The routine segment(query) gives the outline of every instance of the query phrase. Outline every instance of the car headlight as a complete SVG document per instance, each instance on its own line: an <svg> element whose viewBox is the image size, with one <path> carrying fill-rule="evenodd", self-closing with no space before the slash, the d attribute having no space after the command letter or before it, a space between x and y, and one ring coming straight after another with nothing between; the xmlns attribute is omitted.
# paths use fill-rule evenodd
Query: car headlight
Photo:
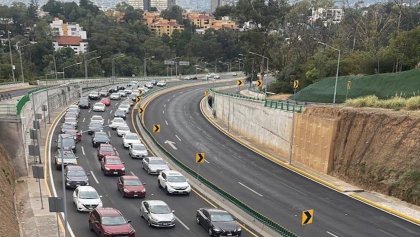
<svg viewBox="0 0 420 237"><path fill-rule="evenodd" d="M160 220L153 218L155 217L150 216L150 220L154 222L158 222Z"/></svg>
<svg viewBox="0 0 420 237"><path fill-rule="evenodd" d="M109 171L110 169L107 167L105 167L105 170Z"/></svg>
<svg viewBox="0 0 420 237"><path fill-rule="evenodd" d="M216 232L220 232L221 230L221 229L213 227L213 231Z"/></svg>
<svg viewBox="0 0 420 237"><path fill-rule="evenodd" d="M237 230L237 232L241 232L241 227L239 227L235 230Z"/></svg>
<svg viewBox="0 0 420 237"><path fill-rule="evenodd" d="M124 167L120 170L125 171L125 168Z"/></svg>

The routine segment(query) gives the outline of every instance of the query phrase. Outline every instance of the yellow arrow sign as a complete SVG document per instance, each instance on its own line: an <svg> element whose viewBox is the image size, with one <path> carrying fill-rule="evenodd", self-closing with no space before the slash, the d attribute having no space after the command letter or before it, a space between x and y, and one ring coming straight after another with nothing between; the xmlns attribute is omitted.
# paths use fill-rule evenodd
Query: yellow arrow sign
<svg viewBox="0 0 420 237"><path fill-rule="evenodd" d="M241 86L243 83L243 81L241 80L237 80L236 83L236 85Z"/></svg>
<svg viewBox="0 0 420 237"><path fill-rule="evenodd" d="M205 162L205 153L196 153L195 159L196 157L196 163L201 164Z"/></svg>
<svg viewBox="0 0 420 237"><path fill-rule="evenodd" d="M257 80L256 82L256 86L259 87L263 86L262 85L262 80Z"/></svg>
<svg viewBox="0 0 420 237"><path fill-rule="evenodd" d="M144 111L144 109L139 106L138 108L138 112L141 113L145 112Z"/></svg>
<svg viewBox="0 0 420 237"><path fill-rule="evenodd" d="M309 210L303 211L301 217L301 224L304 225L311 224L313 223L314 211L315 210L311 209Z"/></svg>
<svg viewBox="0 0 420 237"><path fill-rule="evenodd" d="M209 94L209 91L207 89L204 94L205 94L206 98Z"/></svg>
<svg viewBox="0 0 420 237"><path fill-rule="evenodd" d="M136 96L136 101L137 103L141 101L141 96Z"/></svg>
<svg viewBox="0 0 420 237"><path fill-rule="evenodd" d="M296 89L299 87L299 80L294 80L293 83L293 88Z"/></svg>
<svg viewBox="0 0 420 237"><path fill-rule="evenodd" d="M160 131L160 124L154 124L153 127L153 132L155 133L159 133Z"/></svg>
<svg viewBox="0 0 420 237"><path fill-rule="evenodd" d="M351 89L352 83L350 80L347 82L347 88L348 90Z"/></svg>

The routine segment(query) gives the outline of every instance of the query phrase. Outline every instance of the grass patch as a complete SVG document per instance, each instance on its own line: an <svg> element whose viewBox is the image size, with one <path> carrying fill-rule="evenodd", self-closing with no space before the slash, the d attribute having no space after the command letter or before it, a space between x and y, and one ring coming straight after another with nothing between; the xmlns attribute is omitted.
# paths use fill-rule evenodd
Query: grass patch
<svg viewBox="0 0 420 237"><path fill-rule="evenodd" d="M388 99L394 97L410 98L411 97L420 95L420 69L415 69L398 73L392 73L378 74L366 76L342 76L337 79L337 86L336 103L342 103L346 101L346 93L348 99L362 97L370 95L374 95L381 99ZM312 84L296 93L293 97L295 100L324 103L332 103L335 83L335 77L329 77ZM351 88L347 91L347 85L348 81L351 81Z"/></svg>
<svg viewBox="0 0 420 237"><path fill-rule="evenodd" d="M344 103L348 106L355 107L366 107L383 108L397 110L403 109L410 110L419 110L420 108L420 96L418 96L412 97L407 99L402 97L395 97L388 99L382 100L377 97L378 96L374 96L370 95L372 96L367 96L353 99L349 99Z"/></svg>

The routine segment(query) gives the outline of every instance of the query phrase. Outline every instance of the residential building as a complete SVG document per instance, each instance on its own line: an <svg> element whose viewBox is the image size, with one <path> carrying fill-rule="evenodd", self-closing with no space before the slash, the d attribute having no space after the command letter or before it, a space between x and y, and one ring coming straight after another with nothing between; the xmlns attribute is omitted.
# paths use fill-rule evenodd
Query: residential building
<svg viewBox="0 0 420 237"><path fill-rule="evenodd" d="M180 31L184 30L184 27L176 22L176 20L170 19L172 20L162 19L164 18L159 18L157 21L152 23L149 27L150 30L156 34L160 36L162 36L165 34L169 36L171 36L172 35L174 31Z"/></svg>
<svg viewBox="0 0 420 237"><path fill-rule="evenodd" d="M143 19L144 19L147 26L149 26L153 23L159 20L157 19L160 19L160 13L158 12L149 12L145 11L143 15Z"/></svg>
<svg viewBox="0 0 420 237"><path fill-rule="evenodd" d="M62 19L55 18L51 24L50 22L50 27L54 36L53 46L55 50L66 47L73 49L76 54L84 53L87 52L88 44L86 41L87 39L87 34L79 24L71 24L65 23Z"/></svg>
<svg viewBox="0 0 420 237"><path fill-rule="evenodd" d="M108 10L104 11L106 16L116 19L114 20L118 22L123 22L124 20L124 16L125 16L124 12L119 11L114 9L106 9Z"/></svg>
<svg viewBox="0 0 420 237"><path fill-rule="evenodd" d="M184 20L185 19L187 19L194 24L194 26L198 29L207 29L211 27L211 24L214 19L214 18L209 15L211 14L194 12L190 12L183 15Z"/></svg>
<svg viewBox="0 0 420 237"><path fill-rule="evenodd" d="M213 20L211 23L210 29L211 28L216 30L225 29L230 29L237 30L239 29L236 23L228 17L222 17L222 19L220 20Z"/></svg>
<svg viewBox="0 0 420 237"><path fill-rule="evenodd" d="M317 8L319 9L312 8L311 11L311 15L309 18L309 22L312 23L316 22L317 20L321 20L325 26L332 24L336 24L341 22L344 16L344 10L340 8L329 8L331 9Z"/></svg>

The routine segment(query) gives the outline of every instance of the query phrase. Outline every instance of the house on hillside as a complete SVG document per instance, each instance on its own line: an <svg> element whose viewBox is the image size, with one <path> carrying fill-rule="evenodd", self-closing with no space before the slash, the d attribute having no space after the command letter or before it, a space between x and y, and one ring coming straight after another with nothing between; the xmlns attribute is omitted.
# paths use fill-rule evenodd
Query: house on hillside
<svg viewBox="0 0 420 237"><path fill-rule="evenodd" d="M73 24L65 23L62 19L55 18L52 23L50 23L51 30L54 37L53 45L56 52L58 49L67 47L72 49L76 54L84 53L87 52L88 46L88 42L86 42L87 38L87 34L79 24Z"/></svg>

